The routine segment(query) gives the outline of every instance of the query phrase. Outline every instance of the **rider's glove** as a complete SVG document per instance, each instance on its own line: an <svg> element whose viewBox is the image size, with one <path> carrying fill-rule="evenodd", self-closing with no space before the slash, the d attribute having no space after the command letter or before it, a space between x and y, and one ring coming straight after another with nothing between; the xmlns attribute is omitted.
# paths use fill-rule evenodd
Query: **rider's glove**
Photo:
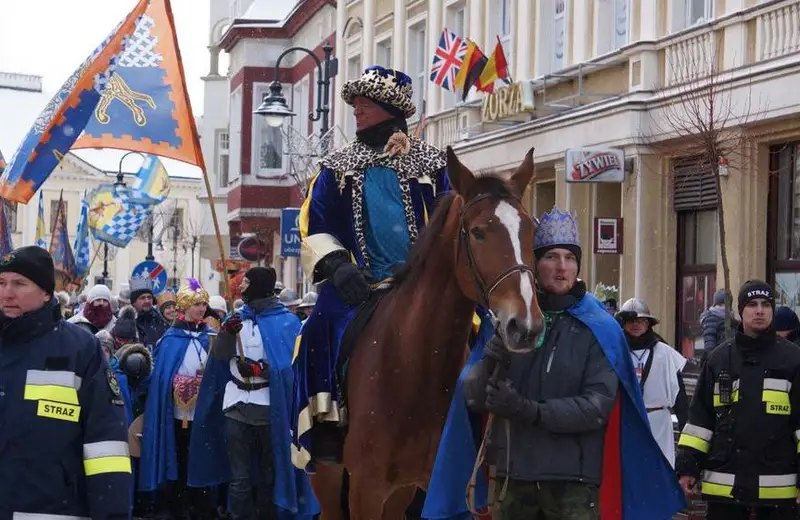
<svg viewBox="0 0 800 520"><path fill-rule="evenodd" d="M370 291L370 287L364 275L358 267L349 261L346 252L336 252L323 259L325 275L333 285L341 299L348 305L357 305L363 302L369 297Z"/></svg>

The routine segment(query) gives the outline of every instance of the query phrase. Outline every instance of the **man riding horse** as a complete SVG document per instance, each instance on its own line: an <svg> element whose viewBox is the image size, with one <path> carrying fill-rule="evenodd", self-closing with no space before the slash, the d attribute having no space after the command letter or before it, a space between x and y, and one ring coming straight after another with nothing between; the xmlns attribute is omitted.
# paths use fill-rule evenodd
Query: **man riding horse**
<svg viewBox="0 0 800 520"><path fill-rule="evenodd" d="M446 156L444 152L408 134L406 120L415 114L410 77L401 72L374 66L365 70L361 77L342 86L342 99L354 108L356 123L356 139L342 149L332 152L321 160L321 170L313 180L299 216L302 241L301 260L304 271L319 286L318 299L313 313L305 323L295 361L294 449L293 462L301 469L315 463L340 463L342 455L343 383L340 379L340 351L347 327L372 290L390 281L396 269L406 261L410 248L434 211L436 196L451 189L445 172Z"/></svg>

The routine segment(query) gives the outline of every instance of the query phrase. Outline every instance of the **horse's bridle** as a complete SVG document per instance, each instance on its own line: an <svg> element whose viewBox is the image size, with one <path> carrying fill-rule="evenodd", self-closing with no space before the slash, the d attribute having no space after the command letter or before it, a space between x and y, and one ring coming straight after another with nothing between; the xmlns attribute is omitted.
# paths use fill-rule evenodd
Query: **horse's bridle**
<svg viewBox="0 0 800 520"><path fill-rule="evenodd" d="M460 239L466 251L469 271L473 279L480 291L483 300L482 303L487 310L490 310L490 297L493 291L507 278L516 273L528 273L532 278L535 287L535 274L532 268L524 264L516 264L511 266L501 273L489 284L486 283L478 270L473 251L471 247L468 232L466 228L465 216L468 209L479 202L497 196L486 193L478 196L464 203L460 211L459 221L460 229ZM512 197L505 197L500 200L513 200L519 203L519 199Z"/></svg>

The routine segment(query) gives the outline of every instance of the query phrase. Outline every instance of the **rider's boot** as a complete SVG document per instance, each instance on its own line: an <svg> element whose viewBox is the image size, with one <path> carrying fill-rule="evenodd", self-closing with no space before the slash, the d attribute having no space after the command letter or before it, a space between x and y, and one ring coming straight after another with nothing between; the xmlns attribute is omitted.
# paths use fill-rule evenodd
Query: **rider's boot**
<svg viewBox="0 0 800 520"><path fill-rule="evenodd" d="M322 422L314 425L311 432L312 438L312 461L317 464L333 465L342 463L343 453L343 432L336 422Z"/></svg>

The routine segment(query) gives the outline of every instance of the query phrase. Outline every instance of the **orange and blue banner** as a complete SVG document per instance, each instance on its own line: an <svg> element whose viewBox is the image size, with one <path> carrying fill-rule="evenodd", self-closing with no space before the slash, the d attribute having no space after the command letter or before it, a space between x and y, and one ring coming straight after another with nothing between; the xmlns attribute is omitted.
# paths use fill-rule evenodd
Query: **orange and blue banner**
<svg viewBox="0 0 800 520"><path fill-rule="evenodd" d="M4 200L0 200L0 257L3 257L14 250L7 214L7 212L9 203Z"/></svg>
<svg viewBox="0 0 800 520"><path fill-rule="evenodd" d="M62 195L58 201L57 213L49 250L53 259L56 275L56 286L58 290L64 290L76 283L74 275L75 271L75 262L73 252L70 243L67 223L66 206Z"/></svg>
<svg viewBox="0 0 800 520"><path fill-rule="evenodd" d="M130 14L67 81L38 118L0 178L0 195L14 201L27 203L55 168L66 153L72 149L91 148L112 148L135 151L171 158L204 168L202 153L186 88L183 69L169 0L140 0Z"/></svg>

